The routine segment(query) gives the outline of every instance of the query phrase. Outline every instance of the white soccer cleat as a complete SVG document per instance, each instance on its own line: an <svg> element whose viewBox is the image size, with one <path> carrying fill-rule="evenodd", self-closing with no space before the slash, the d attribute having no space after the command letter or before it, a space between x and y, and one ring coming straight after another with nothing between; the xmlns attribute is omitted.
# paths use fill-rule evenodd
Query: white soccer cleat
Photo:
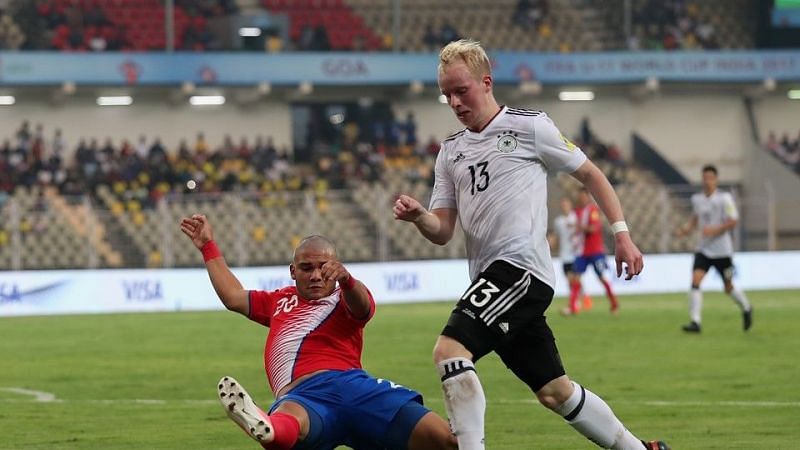
<svg viewBox="0 0 800 450"><path fill-rule="evenodd" d="M228 416L251 437L261 444L266 444L272 442L274 438L274 434L271 422L267 414L258 407L247 392L233 377L225 376L219 381L218 386L219 398Z"/></svg>

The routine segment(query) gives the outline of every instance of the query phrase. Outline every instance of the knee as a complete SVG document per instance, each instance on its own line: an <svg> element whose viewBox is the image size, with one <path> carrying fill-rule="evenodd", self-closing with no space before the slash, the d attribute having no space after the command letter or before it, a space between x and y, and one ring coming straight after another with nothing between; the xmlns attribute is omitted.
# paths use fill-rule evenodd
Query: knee
<svg viewBox="0 0 800 450"><path fill-rule="evenodd" d="M725 283L724 288L725 293L727 294L731 294L734 289L732 283Z"/></svg>
<svg viewBox="0 0 800 450"><path fill-rule="evenodd" d="M569 399L571 392L569 392L565 389L553 389L546 392L540 391L536 393L537 399L542 405L551 410L554 410L563 404Z"/></svg>
<svg viewBox="0 0 800 450"><path fill-rule="evenodd" d="M456 436L451 433L450 433L446 439L441 447L444 450L458 450L458 442Z"/></svg>
<svg viewBox="0 0 800 450"><path fill-rule="evenodd" d="M536 392L537 399L542 405L551 410L554 410L566 402L570 397L574 388L572 382L564 376L565 377L552 381Z"/></svg>
<svg viewBox="0 0 800 450"><path fill-rule="evenodd" d="M432 356L435 364L438 364L445 360L453 358L462 357L468 359L472 359L472 354L459 342L451 338L440 336L434 347Z"/></svg>

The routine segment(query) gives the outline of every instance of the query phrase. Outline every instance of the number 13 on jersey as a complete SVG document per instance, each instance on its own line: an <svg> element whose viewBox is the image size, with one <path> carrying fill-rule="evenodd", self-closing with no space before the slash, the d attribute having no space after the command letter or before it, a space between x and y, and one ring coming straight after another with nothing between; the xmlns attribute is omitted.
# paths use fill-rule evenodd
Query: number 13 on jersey
<svg viewBox="0 0 800 450"><path fill-rule="evenodd" d="M471 194L475 196L476 192L481 192L487 189L489 184L490 178L489 173L487 169L488 165L488 161L484 161L468 167L471 179Z"/></svg>

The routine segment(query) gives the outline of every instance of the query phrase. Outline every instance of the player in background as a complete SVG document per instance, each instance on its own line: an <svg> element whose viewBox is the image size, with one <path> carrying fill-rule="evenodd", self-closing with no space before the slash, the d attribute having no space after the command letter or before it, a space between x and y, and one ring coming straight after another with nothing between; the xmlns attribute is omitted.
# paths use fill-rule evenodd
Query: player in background
<svg viewBox="0 0 800 450"><path fill-rule="evenodd" d="M500 106L494 98L490 61L478 42L461 39L447 45L440 51L439 87L457 118L466 128L444 140L435 165L435 179L429 211L409 195L400 195L393 205L394 219L412 222L423 236L435 244L444 245L451 239L458 220L465 234L471 284L458 302L435 345L433 357L442 382L444 401L460 450L483 450L486 399L474 364L489 352L496 352L507 367L534 392L540 403L563 417L574 429L602 448L633 450L668 448L662 441L643 442L629 432L600 397L567 378L552 333L543 314L552 301L555 277L547 241L547 174L566 170L590 189L615 229L617 272L620 276L625 265L628 280L643 270L642 256L628 232L617 196L605 176L577 147L566 139L544 112Z"/></svg>
<svg viewBox="0 0 800 450"><path fill-rule="evenodd" d="M595 273L604 287L608 299L610 303L610 310L613 315L618 311L619 303L612 289L610 281L605 275L608 268L606 260L606 249L603 241L602 220L598 207L592 200L590 193L585 186L580 188L578 195L578 205L576 209L578 233L582 236L583 247L582 252L575 260L575 270L579 277L586 271L587 267L591 265Z"/></svg>
<svg viewBox="0 0 800 450"><path fill-rule="evenodd" d="M731 194L718 190L718 172L714 165L707 165L702 168L703 192L694 194L691 198L693 213L689 221L676 231L677 237L686 237L695 227L699 228L700 234L694 259L691 286L689 293L689 313L691 322L681 328L688 333L701 333L702 294L700 286L709 269L713 266L723 278L725 292L739 305L742 312L744 332L752 327L752 307L743 291L735 288L733 284L734 267L732 259L733 255L733 244L731 233L738 221L738 213Z"/></svg>
<svg viewBox="0 0 800 450"><path fill-rule="evenodd" d="M270 328L265 347L264 358L268 381L276 399L267 413L258 408L244 388L231 377L223 377L218 384L219 397L229 417L265 448L274 450L305 449L333 450L337 445L346 445L356 449L456 449L456 442L446 421L423 406L421 394L387 380L374 378L361 369L363 328L374 314L375 303L366 286L354 278L338 260L334 245L324 236L309 236L297 245L289 270L295 285L270 292L245 289L228 267L213 239L212 227L205 216L197 214L181 220L180 228L202 252L213 287L226 308Z"/></svg>
<svg viewBox="0 0 800 450"><path fill-rule="evenodd" d="M589 310L592 306L591 298L583 292L580 275L575 272L574 265L576 255L581 251L582 241L577 234L577 217L570 197L561 197L559 204L562 213L554 218L553 224L554 230L553 237L557 244L564 274L567 280L570 292L568 305L561 313L565 315L577 314L581 310ZM581 304L577 305L580 298Z"/></svg>

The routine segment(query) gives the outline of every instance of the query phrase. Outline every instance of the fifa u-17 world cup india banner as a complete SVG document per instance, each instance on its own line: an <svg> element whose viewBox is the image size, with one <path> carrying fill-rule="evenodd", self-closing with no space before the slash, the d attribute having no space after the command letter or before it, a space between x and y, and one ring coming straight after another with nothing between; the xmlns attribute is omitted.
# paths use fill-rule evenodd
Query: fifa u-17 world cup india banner
<svg viewBox="0 0 800 450"><path fill-rule="evenodd" d="M0 271L0 316L91 313L202 310L217 310L223 308L215 293L205 270L199 269L31 271ZM467 262L462 260L347 264L351 273L367 285L379 304L410 302L454 301L460 297L469 285ZM736 286L746 290L800 288L800 279L795 273L800 252L750 252L735 255L736 273L735 278ZM608 274L618 294L660 293L683 292L687 288L693 258L691 254L646 255L644 273L629 282ZM288 269L283 267L233 268L234 272L247 289L273 290L293 284ZM556 296L567 295L567 284L561 272L560 261L554 260L554 269L557 275ZM598 295L604 292L595 276L583 277L588 294ZM707 288L722 287L720 276L713 271L704 283ZM608 256L609 272L613 271L613 256Z"/></svg>
<svg viewBox="0 0 800 450"><path fill-rule="evenodd" d="M129 86L138 85L178 86L185 82L209 86L254 85L262 83L293 86L305 82L321 85L352 86L375 85L406 85L415 80L433 86L437 83L437 53L410 54L345 52L260 54L246 53L136 53L0 52L0 85L59 85L67 81L80 85ZM497 84L515 84L528 81L537 81L544 84L579 83L636 83L655 78L663 81L724 83L728 82L749 83L772 79L778 81L800 81L800 50L771 50L760 51L644 52L604 52L567 54L553 53L491 52L494 79Z"/></svg>

